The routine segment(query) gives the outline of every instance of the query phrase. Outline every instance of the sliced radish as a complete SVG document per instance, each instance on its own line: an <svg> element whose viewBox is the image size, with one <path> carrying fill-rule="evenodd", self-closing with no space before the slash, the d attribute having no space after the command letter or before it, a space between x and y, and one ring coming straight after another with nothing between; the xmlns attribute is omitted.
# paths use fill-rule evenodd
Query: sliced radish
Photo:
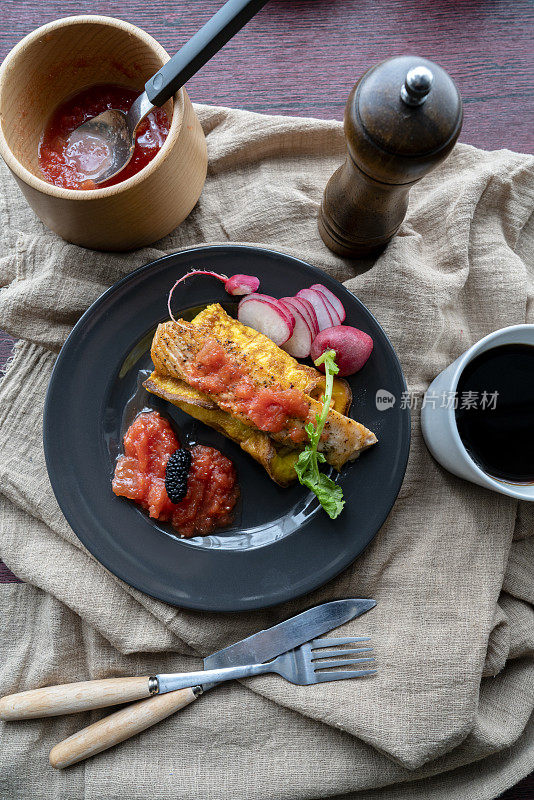
<svg viewBox="0 0 534 800"><path fill-rule="evenodd" d="M305 307L308 313L313 326L316 332L316 336L319 332L319 325L316 312L313 306L310 301L302 297L298 298L295 298L295 300Z"/></svg>
<svg viewBox="0 0 534 800"><path fill-rule="evenodd" d="M225 290L230 294L235 296L246 295L257 292L260 282L258 277L241 274L235 274L226 280L225 285Z"/></svg>
<svg viewBox="0 0 534 800"><path fill-rule="evenodd" d="M369 358L373 348L373 340L367 333L350 326L341 325L322 330L313 342L311 349L311 356L314 361L327 350L334 350L336 354L336 362L339 368L339 376L350 375L360 370ZM319 369L324 372L324 365L320 365Z"/></svg>
<svg viewBox="0 0 534 800"><path fill-rule="evenodd" d="M290 313L298 312L305 320L309 328L312 339L319 333L319 330L316 316L313 308L310 303L302 298L290 297L285 297L280 299L287 307L288 305Z"/></svg>
<svg viewBox="0 0 534 800"><path fill-rule="evenodd" d="M297 297L301 297L309 301L312 305L315 311L320 331L333 326L335 324L325 300L322 294L312 289L302 289L297 293Z"/></svg>
<svg viewBox="0 0 534 800"><path fill-rule="evenodd" d="M340 324L340 317L332 304L323 293L315 289L310 290L314 291L326 307L330 317L332 321L332 326L336 326Z"/></svg>
<svg viewBox="0 0 534 800"><path fill-rule="evenodd" d="M326 306L330 316L332 320L332 326L336 326L342 323L339 316L333 305L323 293L316 289L310 289L313 291L320 297L322 301Z"/></svg>
<svg viewBox="0 0 534 800"><path fill-rule="evenodd" d="M238 312L238 321L264 334L279 346L287 342L292 336L295 326L295 319L287 307L275 298L262 294L254 293L245 296L239 303Z"/></svg>
<svg viewBox="0 0 534 800"><path fill-rule="evenodd" d="M312 332L312 339L319 333L319 326L315 310L309 301L301 297L295 297L287 297L282 299L291 306L295 306L307 320L308 323Z"/></svg>
<svg viewBox="0 0 534 800"><path fill-rule="evenodd" d="M334 307L326 297L326 296L317 290L313 289L320 297L326 306L330 316L332 320L332 326L336 326L341 324L340 318L336 311Z"/></svg>
<svg viewBox="0 0 534 800"><path fill-rule="evenodd" d="M288 303L285 298L278 301L286 306L293 316L295 321L295 326L291 338L281 347L292 356L296 358L305 358L309 356L312 342L314 335L306 317L301 312L295 303Z"/></svg>
<svg viewBox="0 0 534 800"><path fill-rule="evenodd" d="M344 321L346 317L346 313L343 305L339 298L325 286L321 284L313 284L310 288L317 291L321 292L331 304L340 320L340 324Z"/></svg>

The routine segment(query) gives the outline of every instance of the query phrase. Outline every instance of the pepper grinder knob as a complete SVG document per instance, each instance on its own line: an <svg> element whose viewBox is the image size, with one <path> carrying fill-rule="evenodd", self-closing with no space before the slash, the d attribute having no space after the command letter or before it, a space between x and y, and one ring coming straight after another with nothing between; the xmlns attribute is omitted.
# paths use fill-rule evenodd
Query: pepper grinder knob
<svg viewBox="0 0 534 800"><path fill-rule="evenodd" d="M419 65L409 70L406 76L405 81L401 89L401 98L407 105L414 106L422 105L426 100L432 86L434 79L433 73L428 68L423 65Z"/></svg>
<svg viewBox="0 0 534 800"><path fill-rule="evenodd" d="M462 104L459 92L452 78L436 63L415 56L401 56L384 61L371 68L357 83L350 94L345 108L344 127L347 152L345 162L331 177L325 189L318 221L320 235L327 246L338 255L349 258L365 257L378 253L395 235L407 213L409 189L448 156L454 145L462 127Z"/></svg>

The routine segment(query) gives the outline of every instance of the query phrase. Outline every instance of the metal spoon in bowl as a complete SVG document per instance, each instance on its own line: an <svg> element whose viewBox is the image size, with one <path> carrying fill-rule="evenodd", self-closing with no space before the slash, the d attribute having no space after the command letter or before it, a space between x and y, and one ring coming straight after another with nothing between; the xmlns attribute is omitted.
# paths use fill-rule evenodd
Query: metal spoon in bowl
<svg viewBox="0 0 534 800"><path fill-rule="evenodd" d="M68 138L66 153L85 175L97 185L115 176L130 162L135 146L136 130L143 119L157 106L161 106L170 98L266 4L267 0L228 0L219 10L145 85L145 91L136 99L127 113L114 109L107 110L84 123L73 131Z"/></svg>

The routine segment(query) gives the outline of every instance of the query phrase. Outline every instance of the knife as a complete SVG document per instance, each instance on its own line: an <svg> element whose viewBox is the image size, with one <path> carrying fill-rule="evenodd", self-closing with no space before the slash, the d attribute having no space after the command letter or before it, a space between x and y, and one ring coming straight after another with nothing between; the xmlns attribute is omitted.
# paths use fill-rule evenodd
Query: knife
<svg viewBox="0 0 534 800"><path fill-rule="evenodd" d="M191 688L172 691L165 686L166 676L162 675L149 680L157 680L157 693L110 715L79 731L54 747L50 753L50 764L57 768L64 768L102 751L144 730L189 704L202 694L218 684L208 683ZM270 628L263 630L209 656L202 661L205 669L264 662L319 636L361 615L376 605L375 600L361 599L347 599L328 602L308 610ZM115 699L116 703L125 701ZM0 700L0 716L2 708Z"/></svg>
<svg viewBox="0 0 534 800"><path fill-rule="evenodd" d="M272 627L261 631L215 653L203 659L204 669L211 669L230 666L238 666L249 663L262 663L317 637L361 615L375 606L376 601L368 599L347 599L328 602L310 609ZM217 684L203 684L204 692Z"/></svg>

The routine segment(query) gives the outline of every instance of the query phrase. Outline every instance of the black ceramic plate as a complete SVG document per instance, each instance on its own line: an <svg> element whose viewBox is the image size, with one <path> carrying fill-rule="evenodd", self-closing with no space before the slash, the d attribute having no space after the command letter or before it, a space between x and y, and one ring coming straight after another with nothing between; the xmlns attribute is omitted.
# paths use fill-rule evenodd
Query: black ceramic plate
<svg viewBox="0 0 534 800"><path fill-rule="evenodd" d="M260 608L286 601L322 585L349 565L375 536L389 512L400 489L408 457L410 433L409 411L400 407L400 397L406 387L398 359L384 331L367 309L337 282L309 264L277 252L251 247L231 245L203 247L166 256L137 270L110 288L92 305L75 326L58 357L49 386L44 415L44 445L49 476L60 507L79 539L104 566L129 584L157 598L179 606L210 611L233 611ZM261 467L236 445L168 403L148 394L140 385L151 366L149 348L155 325L168 318L166 303L169 290L176 279L193 268L206 268L227 274L244 273L259 276L262 292L276 296L288 295L319 281L338 295L347 310L347 323L368 332L374 339L373 354L361 372L349 379L354 397L352 415L376 433L380 442L343 470L339 478L347 503L339 519L331 521L308 490L298 484L284 490L272 482ZM136 504L112 494L111 479L124 432L137 413L144 408L157 409L173 421L182 442L207 444L222 450L237 466L242 497L234 524L214 535L186 540L177 538L168 524L154 522ZM186 282L174 295L174 313L190 317L207 303L219 301L233 314L238 306L215 278L197 277ZM377 409L376 394L379 389L391 393L398 401L386 410Z"/></svg>

